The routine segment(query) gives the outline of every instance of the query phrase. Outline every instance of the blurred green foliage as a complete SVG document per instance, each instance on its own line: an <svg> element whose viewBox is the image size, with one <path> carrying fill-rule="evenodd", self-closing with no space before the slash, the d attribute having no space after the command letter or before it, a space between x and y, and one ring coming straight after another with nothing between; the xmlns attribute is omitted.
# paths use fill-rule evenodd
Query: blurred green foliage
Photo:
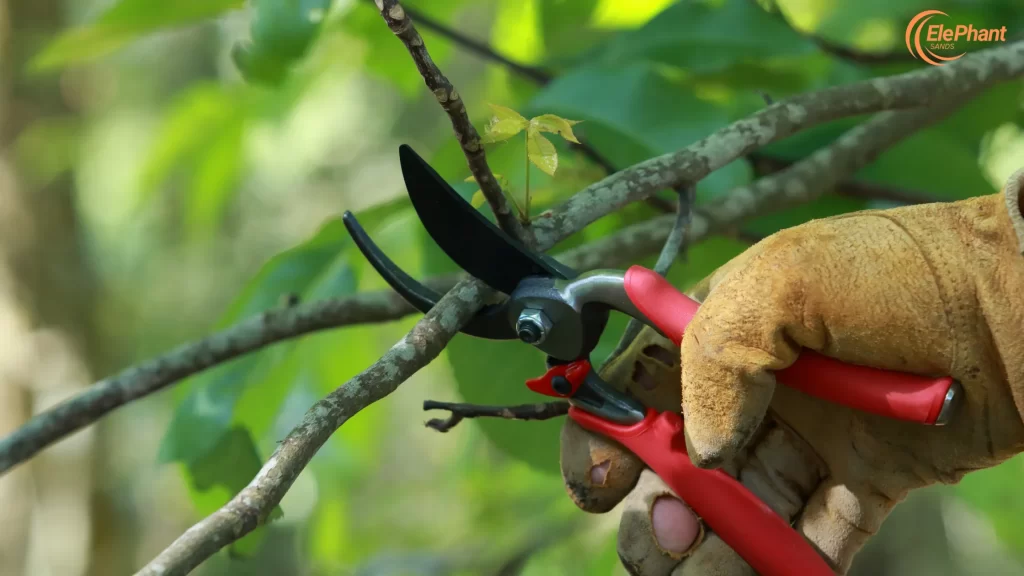
<svg viewBox="0 0 1024 576"><path fill-rule="evenodd" d="M931 3L916 0L761 2L738 0L683 1L577 0L407 1L406 6L491 45L512 60L553 71L553 81L539 85L493 62L469 64L466 50L426 27L419 28L434 59L453 78L480 132L491 114L487 101L515 109L528 117L550 113L584 122L572 128L616 168L679 149L765 104L758 92L778 97L908 69L914 64L868 65L847 61L823 50L808 33L860 50L900 52L905 20ZM331 74L353 75L399 105L382 107L389 139L411 141L462 194L473 194L464 158L403 45L387 29L372 3L361 0L182 0L160 3L120 0L41 50L32 64L37 71L83 65L147 35L197 22L243 17L248 34L228 42L235 70L187 84L168 101L134 181L136 210L166 204L184 242L202 246L226 230L252 196L241 193L261 168L250 149L267 129L284 129ZM488 569L497 569L540 529L580 520L557 479L558 421L527 423L489 420L465 423L446 436L430 435L417 420L398 419L388 400L357 414L324 447L289 498L310 502L300 534L310 573L334 573L405 550L454 550L431 572L423 556L416 571L384 570L373 573L480 573L479 559L457 560L464 550L485 549ZM306 407L374 361L414 319L381 326L346 328L283 343L196 376L174 389L176 408L161 445L160 459L181 464L198 513L210 513L244 485ZM998 87L947 120L885 152L856 177L873 183L922 190L944 200L993 193L1001 176L980 160L992 154L991 133L1002 126L1022 124L1020 83ZM352 245L337 217L341 210L322 214L322 226L306 240L268 259L208 329L217 329L280 305L291 295L306 302L385 286ZM504 404L535 401L522 382L543 371L543 357L529 346L483 341L459 335L424 378L454 377L456 394L469 403ZM365 188L357 215L373 237L410 274L419 277L456 270L427 236L401 194ZM969 476L955 491L990 519L1007 548L1024 553L1019 461ZM521 574L618 574L613 534L568 528L551 545L527 557ZM528 177L536 214L604 176L602 168L555 138L560 164L554 177L534 169ZM767 214L751 221L745 230L763 235L812 219L883 204L833 193L806 206ZM684 288L745 249L739 240L717 236L693 247L669 277ZM858 118L818 127L766 148L763 153L785 161L802 158L864 119ZM490 165L520 191L527 180L523 138L515 138L489 146ZM698 183L699 203L752 180L753 167L741 159ZM558 249L599 238L655 213L649 206L635 205L598 221ZM51 160L63 166L78 147L66 123L49 123L21 144L29 157L52 132L64 142ZM963 2L955 3L978 20L1024 23L1010 2ZM391 460L426 462L430 456L406 454L405 443L442 454L430 480L417 478ZM626 321L615 316L596 354L609 353ZM394 510L414 499L438 499L407 518ZM263 534L258 533L236 546L237 553L254 553ZM41 166L43 176L61 168ZM397 154L387 168L397 171Z"/></svg>

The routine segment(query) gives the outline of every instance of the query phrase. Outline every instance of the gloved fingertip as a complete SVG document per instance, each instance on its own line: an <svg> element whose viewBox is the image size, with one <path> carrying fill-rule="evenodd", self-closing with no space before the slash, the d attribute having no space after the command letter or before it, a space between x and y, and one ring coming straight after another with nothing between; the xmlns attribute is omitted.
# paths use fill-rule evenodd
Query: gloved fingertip
<svg viewBox="0 0 1024 576"><path fill-rule="evenodd" d="M664 495L657 498L651 508L651 522L656 542L661 550L674 557L680 558L697 544L702 534L702 528L699 520L692 510L677 498L668 495Z"/></svg>

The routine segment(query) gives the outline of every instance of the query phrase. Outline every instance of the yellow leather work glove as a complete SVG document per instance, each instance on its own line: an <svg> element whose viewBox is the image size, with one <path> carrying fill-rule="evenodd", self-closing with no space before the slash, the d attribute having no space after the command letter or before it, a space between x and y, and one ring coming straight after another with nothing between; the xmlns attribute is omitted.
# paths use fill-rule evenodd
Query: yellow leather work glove
<svg viewBox="0 0 1024 576"><path fill-rule="evenodd" d="M860 212L814 221L777 233L747 250L693 289L691 296L704 303L684 334L681 350L648 328L628 350L603 370L603 377L658 410L683 410L689 456L700 467L722 467L796 527L839 573L846 573L854 556L908 491L936 483L956 483L966 472L991 467L1024 449L1024 219L1022 215L1023 169L1012 176L1002 193L956 202ZM625 499L619 531L619 556L631 574L646 576L735 576L753 574L752 569L697 519L652 472L620 445L587 432L568 419L561 438L563 476L570 496L584 511L606 512ZM951 375L963 383L964 401L947 426L936 427L888 419L819 400L775 383L773 372L792 364L802 346L847 362L934 376Z"/></svg>

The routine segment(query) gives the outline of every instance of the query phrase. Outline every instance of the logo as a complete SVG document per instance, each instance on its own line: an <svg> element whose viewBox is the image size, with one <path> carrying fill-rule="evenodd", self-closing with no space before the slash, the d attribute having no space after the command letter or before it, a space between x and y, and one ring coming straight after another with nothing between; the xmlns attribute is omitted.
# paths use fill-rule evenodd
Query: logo
<svg viewBox="0 0 1024 576"><path fill-rule="evenodd" d="M929 24L932 19L938 16L948 18L947 14L938 10L925 10L913 17L907 27L905 36L907 48L914 57L936 66L961 58L966 52L951 56L936 54L935 51L951 51L962 50L963 43L978 43L1005 42L1006 27L976 29L972 24L949 26L941 22ZM922 44L922 30L925 37Z"/></svg>

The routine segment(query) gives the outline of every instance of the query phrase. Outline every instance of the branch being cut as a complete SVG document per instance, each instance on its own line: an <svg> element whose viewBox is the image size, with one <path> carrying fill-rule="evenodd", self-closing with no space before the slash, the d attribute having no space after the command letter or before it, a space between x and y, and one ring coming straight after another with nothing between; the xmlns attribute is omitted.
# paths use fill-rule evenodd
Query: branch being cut
<svg viewBox="0 0 1024 576"><path fill-rule="evenodd" d="M658 259L654 267L654 271L661 275L666 276L671 266L681 253L685 258L687 242L687 229L691 219L692 205L695 193L695 185L689 185L679 192L676 210L676 216L671 231L666 239ZM640 333L644 325L641 321L632 317L628 322L616 346L604 361L604 366L625 352L633 341Z"/></svg>
<svg viewBox="0 0 1024 576"><path fill-rule="evenodd" d="M421 37L417 31L410 17L398 0L376 0L376 4L389 28L405 45L427 86L450 118L455 135L465 156L471 172L485 197L501 228L515 238L529 240L522 225L510 209L503 192L487 163L486 156L479 134L471 122L461 96L432 60Z"/></svg>
<svg viewBox="0 0 1024 576"><path fill-rule="evenodd" d="M451 414L447 419L432 419L425 423L426 426L443 433L458 425L465 418L489 417L515 420L534 421L546 420L568 414L569 402L559 401L511 406L495 406L460 403L451 403L428 400L423 403L423 410L448 410Z"/></svg>

